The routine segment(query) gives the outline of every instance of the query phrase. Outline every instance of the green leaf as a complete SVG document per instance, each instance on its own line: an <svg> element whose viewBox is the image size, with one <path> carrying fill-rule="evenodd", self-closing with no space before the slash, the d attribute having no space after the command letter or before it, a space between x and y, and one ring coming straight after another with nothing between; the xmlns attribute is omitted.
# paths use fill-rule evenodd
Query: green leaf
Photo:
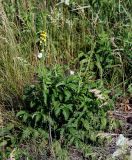
<svg viewBox="0 0 132 160"><path fill-rule="evenodd" d="M32 132L31 128L28 127L24 129L23 132L22 137L23 139L30 138Z"/></svg>
<svg viewBox="0 0 132 160"><path fill-rule="evenodd" d="M21 111L19 112L18 112L16 116L19 117L21 117L22 118L25 123L29 117L30 118L29 112L28 114L26 111Z"/></svg>
<svg viewBox="0 0 132 160"><path fill-rule="evenodd" d="M65 84L64 80L63 82L59 82L56 86L56 88L60 86L64 86Z"/></svg>
<svg viewBox="0 0 132 160"><path fill-rule="evenodd" d="M63 99L63 95L59 94L59 100L62 101Z"/></svg>
<svg viewBox="0 0 132 160"><path fill-rule="evenodd" d="M27 111L22 110L18 112L16 116L19 117L20 117L28 112L25 112Z"/></svg>
<svg viewBox="0 0 132 160"><path fill-rule="evenodd" d="M96 141L96 134L93 132L91 132L89 136L90 136L90 140L95 141Z"/></svg>
<svg viewBox="0 0 132 160"><path fill-rule="evenodd" d="M37 112L33 114L32 118L34 119L35 116L35 122L36 124L39 120L40 122L40 120L42 117L42 116L41 112Z"/></svg>
<svg viewBox="0 0 132 160"><path fill-rule="evenodd" d="M61 112L61 108L59 107L55 109L55 115L58 116L59 116Z"/></svg>
<svg viewBox="0 0 132 160"><path fill-rule="evenodd" d="M44 130L40 128L38 128L38 131L41 137L49 138L49 136L48 132L47 132Z"/></svg>
<svg viewBox="0 0 132 160"><path fill-rule="evenodd" d="M132 83L131 84L130 83L128 87L128 91L131 95L132 93Z"/></svg>
<svg viewBox="0 0 132 160"><path fill-rule="evenodd" d="M68 108L64 107L63 109L63 113L65 120L68 120L69 116L70 113Z"/></svg>
<svg viewBox="0 0 132 160"><path fill-rule="evenodd" d="M104 117L102 117L101 120L101 129L105 129L107 124L107 119Z"/></svg>
<svg viewBox="0 0 132 160"><path fill-rule="evenodd" d="M2 140L4 141L0 142L0 147L3 147L7 145L7 141L6 140Z"/></svg>
<svg viewBox="0 0 132 160"><path fill-rule="evenodd" d="M68 83L68 87L74 91L77 92L78 90L77 84L72 83Z"/></svg>
<svg viewBox="0 0 132 160"><path fill-rule="evenodd" d="M88 59L83 59L82 61L81 59L81 64L83 64L88 63Z"/></svg>
<svg viewBox="0 0 132 160"><path fill-rule="evenodd" d="M72 96L70 91L66 90L64 90L65 97L65 101L68 101Z"/></svg>
<svg viewBox="0 0 132 160"><path fill-rule="evenodd" d="M77 136L77 130L74 128L69 128L69 130L70 134L75 136L76 134Z"/></svg>
<svg viewBox="0 0 132 160"><path fill-rule="evenodd" d="M30 103L30 107L33 108L35 105L35 103L31 101Z"/></svg>
<svg viewBox="0 0 132 160"><path fill-rule="evenodd" d="M69 110L69 111L73 112L73 104L68 104L66 105Z"/></svg>
<svg viewBox="0 0 132 160"><path fill-rule="evenodd" d="M38 131L34 129L33 132L33 136L34 138L38 138L39 136L39 132Z"/></svg>
<svg viewBox="0 0 132 160"><path fill-rule="evenodd" d="M86 120L82 119L82 121L83 125L86 130L90 130L89 122Z"/></svg>

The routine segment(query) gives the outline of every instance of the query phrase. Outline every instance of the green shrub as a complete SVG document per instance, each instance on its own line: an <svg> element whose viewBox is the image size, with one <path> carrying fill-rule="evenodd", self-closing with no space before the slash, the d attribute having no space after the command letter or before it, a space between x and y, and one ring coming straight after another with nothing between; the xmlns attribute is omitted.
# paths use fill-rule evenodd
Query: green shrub
<svg viewBox="0 0 132 160"><path fill-rule="evenodd" d="M75 144L77 145L79 141L93 143L98 139L96 137L98 132L101 130L107 130L109 127L109 120L107 117L107 110L111 107L108 103L109 99L107 91L103 87L98 90L94 88L99 88L100 83L96 82L92 84L92 83L87 82L85 78L81 77L79 73L75 73L74 75L70 75L66 76L61 67L53 69L48 69L44 68L40 71L38 77L38 81L34 84L29 85L31 86L26 86L23 97L24 105L21 109L17 114L17 115L26 125L31 127L37 129L41 128L48 133L50 133L51 138L60 139L65 142L69 144Z"/></svg>

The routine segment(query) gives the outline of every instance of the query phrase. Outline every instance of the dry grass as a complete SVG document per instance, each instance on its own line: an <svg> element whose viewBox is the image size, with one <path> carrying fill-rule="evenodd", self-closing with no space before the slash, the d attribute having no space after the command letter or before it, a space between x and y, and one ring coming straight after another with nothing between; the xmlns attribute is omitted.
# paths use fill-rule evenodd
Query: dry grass
<svg viewBox="0 0 132 160"><path fill-rule="evenodd" d="M21 95L23 90L23 86L30 81L30 78L32 74L32 71L30 63L24 56L19 45L18 41L17 41L15 36L18 29L16 25L15 27L15 24L11 23L8 18L3 7L2 3L0 3L0 13L1 23L2 23L0 27L0 42L1 40L0 47L0 76L1 74L0 81L0 100L1 102L7 100L7 101L11 101L12 97L17 97Z"/></svg>
<svg viewBox="0 0 132 160"><path fill-rule="evenodd" d="M0 127L3 127L3 120L2 111L2 107L0 105Z"/></svg>

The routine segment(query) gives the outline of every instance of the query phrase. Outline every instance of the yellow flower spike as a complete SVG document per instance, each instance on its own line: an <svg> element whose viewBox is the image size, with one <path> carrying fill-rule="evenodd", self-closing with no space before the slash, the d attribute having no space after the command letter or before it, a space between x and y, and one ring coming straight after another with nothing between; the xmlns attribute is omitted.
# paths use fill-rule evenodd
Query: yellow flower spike
<svg viewBox="0 0 132 160"><path fill-rule="evenodd" d="M41 34L46 34L46 32L41 32Z"/></svg>
<svg viewBox="0 0 132 160"><path fill-rule="evenodd" d="M42 34L39 36L43 37L46 37L46 34Z"/></svg>
<svg viewBox="0 0 132 160"><path fill-rule="evenodd" d="M46 36L46 32L42 32L40 35L45 37Z"/></svg>
<svg viewBox="0 0 132 160"><path fill-rule="evenodd" d="M45 31L42 31L40 35L40 37L41 41L46 42L46 39L47 35Z"/></svg>
<svg viewBox="0 0 132 160"><path fill-rule="evenodd" d="M40 32L43 34L46 34L46 32L44 31Z"/></svg>

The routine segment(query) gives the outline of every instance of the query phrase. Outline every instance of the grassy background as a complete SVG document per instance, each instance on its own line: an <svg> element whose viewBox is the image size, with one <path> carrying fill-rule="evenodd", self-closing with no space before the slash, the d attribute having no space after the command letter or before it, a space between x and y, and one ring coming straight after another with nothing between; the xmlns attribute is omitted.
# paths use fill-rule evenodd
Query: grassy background
<svg viewBox="0 0 132 160"><path fill-rule="evenodd" d="M0 30L1 34L0 55L0 61L1 69L0 67L1 83L1 92L0 96L6 99L5 97L9 98L11 94L18 95L22 93L22 89L24 84L31 80L33 73L37 64L36 56L38 51L40 48L38 43L39 39L39 32L44 31L47 33L47 41L44 47L44 63L48 66L53 66L56 64L64 65L70 69L77 70L84 72L94 79L101 79L111 87L121 83L125 92L127 79L130 83L131 69L131 60L132 56L131 51L131 38L132 40L131 31L131 14L130 10L132 5L130 0L122 1L113 0L107 1L103 0L97 1L70 1L70 5L68 6L64 4L59 4L55 1L32 1L20 0L12 1L6 0L1 3L1 26Z"/></svg>

